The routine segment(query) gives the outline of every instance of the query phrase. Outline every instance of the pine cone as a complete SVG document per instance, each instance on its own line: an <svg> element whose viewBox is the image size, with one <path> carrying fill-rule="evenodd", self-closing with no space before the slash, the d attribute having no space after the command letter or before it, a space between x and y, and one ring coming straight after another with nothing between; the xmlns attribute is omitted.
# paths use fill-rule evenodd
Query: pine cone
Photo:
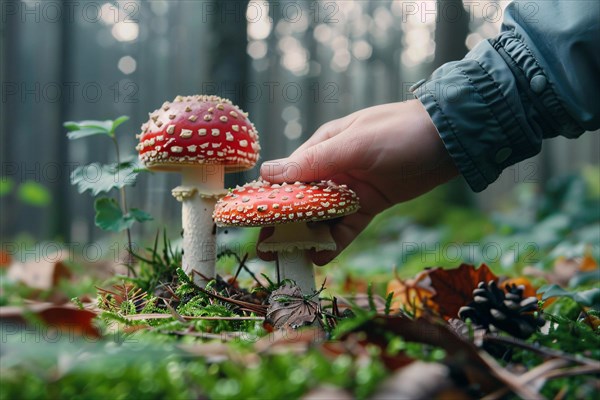
<svg viewBox="0 0 600 400"><path fill-rule="evenodd" d="M479 283L477 288L473 290L473 301L466 306L460 308L458 315L462 320L470 319L476 325L489 331L495 328L506 332L518 338L525 339L529 337L540 327L544 324L544 319L533 314L538 310L536 297L523 298L524 286L510 285L506 288L506 292L499 288L496 282L492 280L486 285L484 281Z"/></svg>

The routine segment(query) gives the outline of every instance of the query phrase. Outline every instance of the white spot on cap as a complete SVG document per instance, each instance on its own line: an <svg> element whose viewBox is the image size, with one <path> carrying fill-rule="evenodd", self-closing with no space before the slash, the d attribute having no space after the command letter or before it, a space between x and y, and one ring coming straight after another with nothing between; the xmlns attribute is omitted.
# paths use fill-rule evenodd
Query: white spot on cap
<svg viewBox="0 0 600 400"><path fill-rule="evenodd" d="M233 131L238 132L239 132L239 125L232 125L232 127L231 127Z"/></svg>
<svg viewBox="0 0 600 400"><path fill-rule="evenodd" d="M180 135L180 137L184 138L188 138L192 137L193 131L188 129L182 129Z"/></svg>
<svg viewBox="0 0 600 400"><path fill-rule="evenodd" d="M174 153L181 153L183 151L183 147L177 146L172 146L171 148L171 152Z"/></svg>
<svg viewBox="0 0 600 400"><path fill-rule="evenodd" d="M229 132L227 132L226 135L226 140L229 141L234 141L234 139L233 135Z"/></svg>
<svg viewBox="0 0 600 400"><path fill-rule="evenodd" d="M225 116L222 116L219 118L221 122L227 122L228 120L229 119Z"/></svg>
<svg viewBox="0 0 600 400"><path fill-rule="evenodd" d="M213 128L211 131L212 136L219 136L220 132L220 130L216 128Z"/></svg>
<svg viewBox="0 0 600 400"><path fill-rule="evenodd" d="M198 134L201 136L205 136L207 133L207 129L203 128L202 128L198 130Z"/></svg>
<svg viewBox="0 0 600 400"><path fill-rule="evenodd" d="M194 122L199 118L195 115L191 115L188 119L189 120L192 122Z"/></svg>
<svg viewBox="0 0 600 400"><path fill-rule="evenodd" d="M248 143L248 141L246 140L240 140L239 143L240 146L243 147L247 147Z"/></svg>
<svg viewBox="0 0 600 400"><path fill-rule="evenodd" d="M187 150L190 152L196 152L197 148L197 146L195 145L189 145L191 146L187 146Z"/></svg>

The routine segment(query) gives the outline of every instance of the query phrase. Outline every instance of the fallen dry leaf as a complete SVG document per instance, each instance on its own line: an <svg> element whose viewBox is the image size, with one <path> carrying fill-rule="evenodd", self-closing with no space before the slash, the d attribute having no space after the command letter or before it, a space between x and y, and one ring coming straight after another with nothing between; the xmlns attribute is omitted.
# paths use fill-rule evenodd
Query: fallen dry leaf
<svg viewBox="0 0 600 400"><path fill-rule="evenodd" d="M272 324L275 329L279 329L288 326L292 328L296 328L314 323L319 316L321 312L319 304L313 301L304 298L299 287L294 285L287 284L272 292L269 300L269 305L266 316L267 321Z"/></svg>
<svg viewBox="0 0 600 400"><path fill-rule="evenodd" d="M28 333L32 326L41 334L41 338L54 342L61 338L64 339L71 339L75 336L81 336L87 339L95 339L100 338L101 334L97 327L93 326L93 321L97 314L93 311L88 309L80 309L71 305L65 305L59 306L49 303L38 303L25 306L10 306L0 307L0 320L6 330L7 335L18 334L25 328ZM42 324L37 323L37 319Z"/></svg>
<svg viewBox="0 0 600 400"><path fill-rule="evenodd" d="M341 290L345 293L367 293L369 285L369 281L363 278L359 278L355 277L348 273L345 277L344 282Z"/></svg>
<svg viewBox="0 0 600 400"><path fill-rule="evenodd" d="M47 290L56 287L61 279L67 279L71 277L71 272L60 259L57 261L43 260L24 263L17 262L13 262L8 269L7 278L10 280L20 282L31 288L42 290Z"/></svg>
<svg viewBox="0 0 600 400"><path fill-rule="evenodd" d="M488 282L492 280L497 281L497 276L491 271L487 265L483 264L477 269L472 265L466 264L462 264L456 269L446 269L438 268L431 270L429 275L431 279L431 285L435 290L436 293L430 299L437 307L441 316L446 320L457 317L459 309L470 302L473 297L473 291L481 281Z"/></svg>
<svg viewBox="0 0 600 400"><path fill-rule="evenodd" d="M524 298L529 297L537 297L537 287L534 287L530 281L525 277L517 277L515 278L501 279L498 286L502 290L506 291L508 286L512 285L519 286L524 286L523 295ZM541 295L538 296L541 298Z"/></svg>
<svg viewBox="0 0 600 400"><path fill-rule="evenodd" d="M387 288L387 293L393 293L391 308L392 312L396 312L405 310L416 317L422 316L424 309L433 307L433 304L429 304L429 299L435 294L435 290L431 286L431 280L429 277L429 269L419 273L415 278L404 280L397 278L389 282Z"/></svg>
<svg viewBox="0 0 600 400"><path fill-rule="evenodd" d="M457 317L458 310L472 300L472 292L481 281L488 282L499 278L483 263L477 270L473 265L461 264L458 268L452 269L433 268L421 272L413 279L403 281L398 278L388 284L388 292L394 292L392 305L394 310L405 309L417 317L424 315L426 311L441 316L447 320Z"/></svg>

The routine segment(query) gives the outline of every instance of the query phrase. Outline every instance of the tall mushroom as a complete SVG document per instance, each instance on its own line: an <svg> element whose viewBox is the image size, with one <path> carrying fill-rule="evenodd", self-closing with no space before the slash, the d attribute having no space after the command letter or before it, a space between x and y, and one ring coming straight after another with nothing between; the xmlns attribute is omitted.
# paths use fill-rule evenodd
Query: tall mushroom
<svg viewBox="0 0 600 400"><path fill-rule="evenodd" d="M224 196L224 173L242 171L252 168L258 159L260 149L257 131L245 113L226 99L215 96L198 95L196 96L177 96L173 102L165 102L162 107L149 114L151 119L141 127L142 133L137 136L140 140L136 148L139 152L139 158L148 169L159 171L174 171L182 174L182 185L172 189L173 196L182 203L183 249L183 269L188 274L192 274L196 283L203 284L215 276L216 237L212 215L217 198Z"/></svg>
<svg viewBox="0 0 600 400"><path fill-rule="evenodd" d="M315 283L312 263L306 250L313 249L317 251L336 249L336 244L331 236L328 225L316 224L310 226L306 223L333 219L356 212L360 206L357 195L345 185L338 185L330 181L323 181L314 183L274 184L259 180L236 188L218 201L214 213L215 222L221 226L274 227L274 234L258 244L258 249L263 252L277 252L281 276L285 279L290 279L296 282L304 294L314 293Z"/></svg>

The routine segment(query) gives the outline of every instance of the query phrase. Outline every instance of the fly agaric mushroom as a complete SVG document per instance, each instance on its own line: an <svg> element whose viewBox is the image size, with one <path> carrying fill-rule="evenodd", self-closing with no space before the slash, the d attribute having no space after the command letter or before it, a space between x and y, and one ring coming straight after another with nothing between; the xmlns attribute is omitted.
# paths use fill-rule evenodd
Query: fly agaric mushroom
<svg viewBox="0 0 600 400"><path fill-rule="evenodd" d="M322 224L314 224L309 227L307 223L327 220L344 216L356 212L359 207L359 200L355 193L345 185L338 185L330 181L323 181L314 183L274 184L264 181L258 180L236 188L218 201L214 213L214 218L218 226L275 227L272 235L258 244L258 250L265 252L277 252L280 270L282 278L294 280L305 295L315 292L315 282L312 263L305 250L313 249L317 251L336 249L336 244L330 233L329 226Z"/></svg>
<svg viewBox="0 0 600 400"><path fill-rule="evenodd" d="M252 168L258 159L260 149L257 132L254 126L248 119L246 114L228 100L216 96L198 95L196 96L177 96L173 102L165 102L162 107L149 114L151 119L141 127L142 133L137 136L140 140L136 148L139 152L139 158L148 169L160 171L174 171L182 173L182 185L172 190L173 196L182 203L183 247L183 269L188 274L192 274L196 283L204 283L215 276L216 238L212 216L216 200L225 194L224 185L224 173L242 171Z"/></svg>

